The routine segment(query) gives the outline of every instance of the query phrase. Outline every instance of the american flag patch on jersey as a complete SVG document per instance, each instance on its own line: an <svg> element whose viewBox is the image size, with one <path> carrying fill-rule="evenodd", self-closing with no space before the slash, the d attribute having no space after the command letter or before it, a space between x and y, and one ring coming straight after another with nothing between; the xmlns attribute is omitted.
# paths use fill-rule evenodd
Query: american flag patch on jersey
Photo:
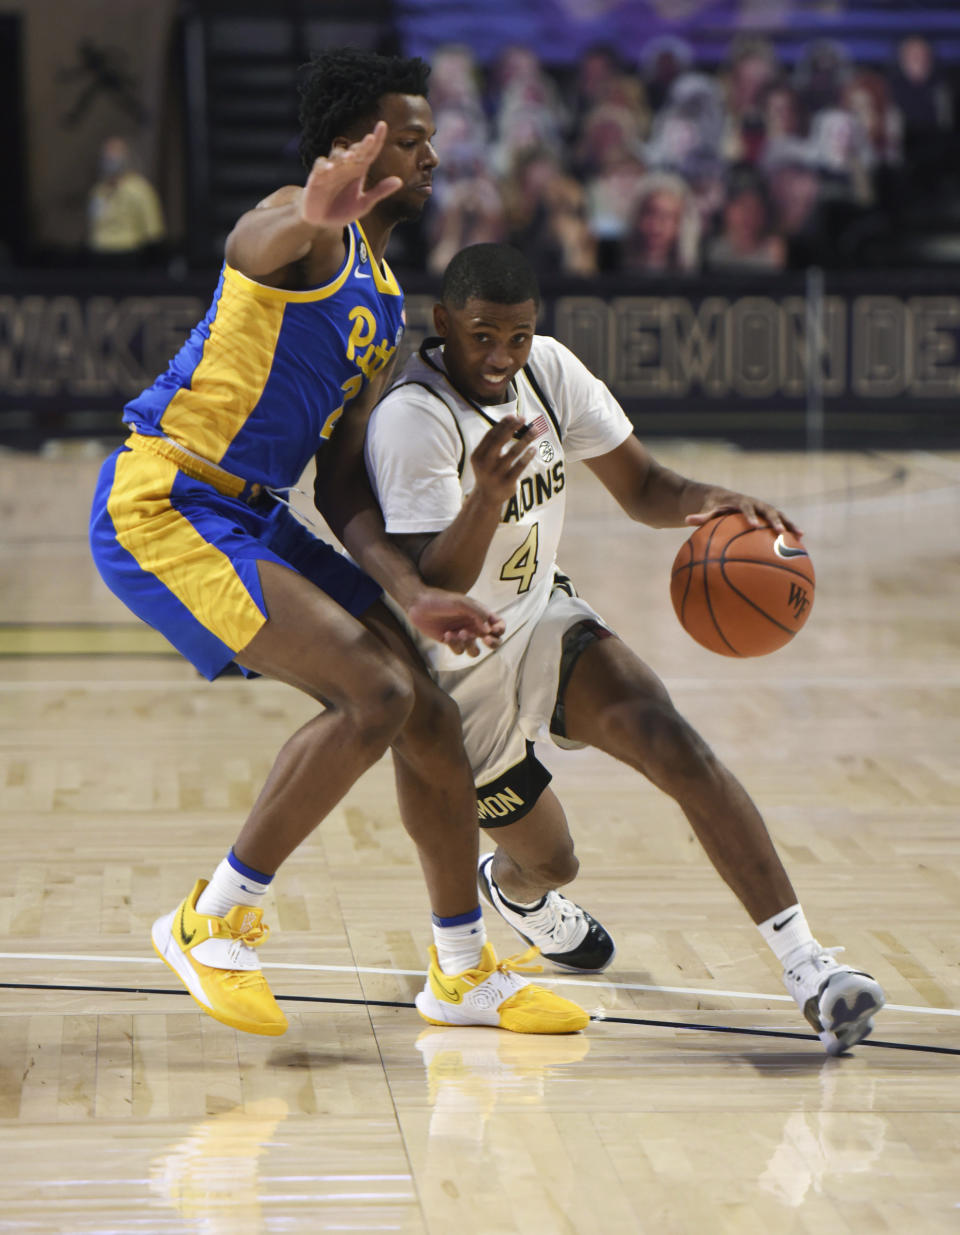
<svg viewBox="0 0 960 1235"><path fill-rule="evenodd" d="M534 421L529 423L523 436L533 439L539 438L548 432L549 426L548 421L545 415L541 413Z"/></svg>

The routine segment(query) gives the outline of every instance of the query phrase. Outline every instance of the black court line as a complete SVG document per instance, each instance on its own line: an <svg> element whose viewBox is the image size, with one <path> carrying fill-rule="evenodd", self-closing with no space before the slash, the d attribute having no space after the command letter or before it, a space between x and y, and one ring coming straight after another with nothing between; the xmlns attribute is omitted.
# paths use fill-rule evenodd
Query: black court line
<svg viewBox="0 0 960 1235"><path fill-rule="evenodd" d="M901 462L895 462L881 452L873 449L864 449L856 452L866 459L881 464L888 468L887 473L872 480L863 481L852 485L822 490L816 493L791 495L783 500L784 508L794 505L811 504L843 499L855 501L866 497L883 495L903 488L911 473L911 468Z"/></svg>
<svg viewBox="0 0 960 1235"><path fill-rule="evenodd" d="M645 1027L668 1028L806 1041L820 1043L816 1035L783 1030L775 1030L653 1019L599 1015L589 1018L600 1025L604 1022ZM1 982L0 989L9 989L106 993L121 993L189 996L189 992L183 989ZM328 997L275 994L277 1001L412 1009L416 1006L413 1002L336 997ZM857 1046L960 1056L960 1048L864 1039Z"/></svg>
<svg viewBox="0 0 960 1235"><path fill-rule="evenodd" d="M0 982L0 989L28 989L52 991L107 993L121 993L190 996L190 991L183 989L136 987L121 987L94 985L71 985L57 984ZM342 997L325 997L286 995L274 995L275 999L296 1002L321 1003L402 1008L415 1008L414 1002L387 1001Z"/></svg>
<svg viewBox="0 0 960 1235"><path fill-rule="evenodd" d="M630 1025L651 1026L734 1034L741 1034L819 1042L819 1036L783 1030L768 1030L756 1028L743 1028L703 1023L692 1023L617 1017L601 1015L590 1019L600 1022L606 1021ZM858 1048L862 1046L960 1056L960 1048L893 1042L867 1038L856 1044Z"/></svg>

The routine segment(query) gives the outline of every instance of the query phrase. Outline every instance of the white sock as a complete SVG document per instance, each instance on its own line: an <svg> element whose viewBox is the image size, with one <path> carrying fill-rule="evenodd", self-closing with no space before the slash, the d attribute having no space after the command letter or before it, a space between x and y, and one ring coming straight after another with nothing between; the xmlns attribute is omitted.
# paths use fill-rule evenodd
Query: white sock
<svg viewBox="0 0 960 1235"><path fill-rule="evenodd" d="M481 959L481 953L486 940L485 924L478 906L476 914L467 914L454 918L443 919L434 915L432 928L439 966L442 972L449 975L455 975L476 967Z"/></svg>
<svg viewBox="0 0 960 1235"><path fill-rule="evenodd" d="M197 912L209 916L223 917L235 905L256 907L260 905L273 877L254 870L239 861L231 851L217 867L209 883L198 898Z"/></svg>
<svg viewBox="0 0 960 1235"><path fill-rule="evenodd" d="M799 903L783 909L757 926L764 940L785 967L787 959L793 952L816 944L802 909Z"/></svg>

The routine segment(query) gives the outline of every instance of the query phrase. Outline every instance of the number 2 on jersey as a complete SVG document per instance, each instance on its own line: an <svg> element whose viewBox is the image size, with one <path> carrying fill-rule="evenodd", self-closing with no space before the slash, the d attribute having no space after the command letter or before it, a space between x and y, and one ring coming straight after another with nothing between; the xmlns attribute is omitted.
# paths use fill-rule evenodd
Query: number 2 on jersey
<svg viewBox="0 0 960 1235"><path fill-rule="evenodd" d="M534 523L524 541L503 565L500 572L500 579L506 581L518 580L518 593L528 592L538 566L538 523Z"/></svg>
<svg viewBox="0 0 960 1235"><path fill-rule="evenodd" d="M327 416L320 433L320 438L326 441L330 438L336 424L343 412L347 403L357 395L363 386L363 376L358 374L350 378L342 384L341 388L345 395L344 402Z"/></svg>

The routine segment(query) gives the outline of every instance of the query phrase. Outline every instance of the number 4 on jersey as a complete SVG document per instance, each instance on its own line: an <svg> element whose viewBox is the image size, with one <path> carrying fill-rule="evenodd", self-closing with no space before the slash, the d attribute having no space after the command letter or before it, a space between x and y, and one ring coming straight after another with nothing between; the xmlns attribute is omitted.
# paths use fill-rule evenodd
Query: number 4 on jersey
<svg viewBox="0 0 960 1235"><path fill-rule="evenodd" d="M538 523L534 523L524 541L503 565L500 572L500 579L506 581L518 580L518 593L524 593L529 590L538 566Z"/></svg>

